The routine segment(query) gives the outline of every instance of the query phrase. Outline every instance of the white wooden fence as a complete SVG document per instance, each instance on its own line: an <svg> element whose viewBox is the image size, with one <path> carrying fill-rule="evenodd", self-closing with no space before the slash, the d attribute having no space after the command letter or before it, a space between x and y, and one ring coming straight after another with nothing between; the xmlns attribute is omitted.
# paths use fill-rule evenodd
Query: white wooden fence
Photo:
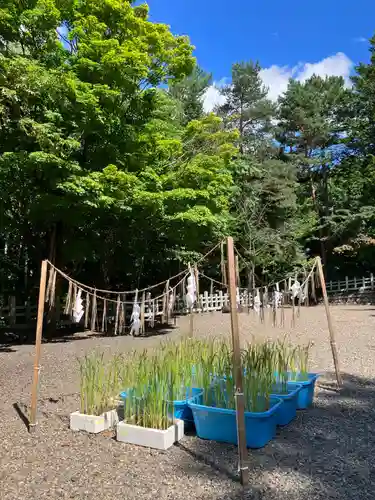
<svg viewBox="0 0 375 500"><path fill-rule="evenodd" d="M349 292L370 292L375 290L375 283L373 273L369 277L355 278L350 278L346 277L342 280L334 281L327 281L327 292L333 294Z"/></svg>
<svg viewBox="0 0 375 500"><path fill-rule="evenodd" d="M33 304L29 301L26 301L21 304L17 304L15 295L9 298L8 304L0 308L0 328L4 324L13 326L18 325L25 325L29 324L36 315L37 311L37 305Z"/></svg>
<svg viewBox="0 0 375 500"><path fill-rule="evenodd" d="M22 303L16 303L16 297L10 296L7 304L0 308L0 329L2 325L20 326L20 327L28 325L36 318L37 306L36 302L27 301ZM374 277L371 273L370 277L354 278L345 277L344 279L336 281L327 281L327 291L329 295L333 297L342 294L365 294L375 292L375 282ZM229 306L229 297L228 293L221 291L211 294L206 291L200 295L198 300L194 309L195 312L202 312L219 311ZM249 300L251 305L252 299L251 295L245 290L237 291L237 302L244 308L249 307ZM161 316L163 307L162 300L158 300L155 309L155 316ZM56 318L59 322L61 314L60 303L57 297L56 302ZM181 305L179 309L183 313L184 307L180 300ZM102 312L98 303L98 316ZM131 304L126 307L131 309ZM271 300L271 293L268 298Z"/></svg>

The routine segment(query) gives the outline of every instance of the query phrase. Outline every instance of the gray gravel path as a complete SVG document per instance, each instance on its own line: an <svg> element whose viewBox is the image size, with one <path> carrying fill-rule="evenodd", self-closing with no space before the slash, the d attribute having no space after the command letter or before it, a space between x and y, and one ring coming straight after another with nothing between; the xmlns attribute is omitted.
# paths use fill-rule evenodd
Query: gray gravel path
<svg viewBox="0 0 375 500"><path fill-rule="evenodd" d="M337 306L332 308L345 386L339 394L335 389L326 321L323 307L303 309L295 329L271 327L270 317L264 326L246 313L240 315L241 340L251 340L251 335L276 338L286 332L297 341L313 340L312 367L325 373L319 384L314 408L298 414L298 418L262 450L250 451L250 489L243 493L237 479L237 452L234 446L200 440L193 436L186 436L180 444L164 453L115 442L110 432L95 436L70 432L68 414L78 408L78 370L76 358L97 347L109 353L122 352L138 347L155 346L162 340L184 334L189 326L185 317L178 320L179 327L165 335L144 339L126 337L106 338L77 334L72 341L43 344L38 430L34 436L29 435L14 406L17 402L22 410L29 402L34 349L32 345L0 346L0 500L31 499L112 499L120 495L125 499L181 499L230 500L244 499L275 500L316 500L321 499L362 500L373 499L375 495L374 459L375 433L375 309L363 306L349 307ZM218 313L195 316L195 335L228 335L230 326L229 315ZM285 324L291 325L289 315Z"/></svg>

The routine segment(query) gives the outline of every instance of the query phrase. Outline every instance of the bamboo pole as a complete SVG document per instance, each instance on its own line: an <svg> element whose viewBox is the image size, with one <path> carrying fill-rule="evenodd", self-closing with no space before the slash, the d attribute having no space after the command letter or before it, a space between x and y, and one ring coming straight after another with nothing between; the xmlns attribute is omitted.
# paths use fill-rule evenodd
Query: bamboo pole
<svg viewBox="0 0 375 500"><path fill-rule="evenodd" d="M293 292L291 292L292 308L292 314L291 327L294 328L295 326L295 297L293 296Z"/></svg>
<svg viewBox="0 0 375 500"><path fill-rule="evenodd" d="M33 380L31 398L31 403L29 425L29 432L32 433L35 429L36 423L37 403L37 399L39 376L40 364L41 346L43 327L45 300L47 273L47 260L42 260L41 270L38 305L37 320L36 330L35 353L34 363Z"/></svg>
<svg viewBox="0 0 375 500"><path fill-rule="evenodd" d="M233 350L233 361L234 377L236 388L236 406L237 428L237 434L239 457L240 483L244 486L248 484L248 474L246 437L245 422L245 409L243 389L243 375L242 371L239 335L238 316L236 298L236 276L233 237L228 237L227 240L228 279L229 283L229 291L231 318L231 323Z"/></svg>
<svg viewBox="0 0 375 500"><path fill-rule="evenodd" d="M317 265L323 296L328 326L330 337L330 342L332 354L336 375L337 383L340 388L342 385L342 379L339 366L339 362L334 330L329 307L329 303L327 294L326 290L326 286L321 259L320 257L317 257Z"/></svg>
<svg viewBox="0 0 375 500"><path fill-rule="evenodd" d="M117 297L116 309L115 324L114 331L114 335L116 335L118 334L119 320L119 316L121 304L120 295L119 293Z"/></svg>
<svg viewBox="0 0 375 500"><path fill-rule="evenodd" d="M215 313L214 312L213 303L213 282L211 279L210 284L210 300L208 305L209 305L211 310L211 314Z"/></svg>
<svg viewBox="0 0 375 500"><path fill-rule="evenodd" d="M194 266L194 272L196 288L197 308L199 312L203 313L203 310L200 297L199 277L198 267L196 266Z"/></svg>
<svg viewBox="0 0 375 500"><path fill-rule="evenodd" d="M142 296L140 312L141 330L141 334L144 335L145 333L145 293L143 290ZM124 315L125 317L125 314Z"/></svg>
<svg viewBox="0 0 375 500"><path fill-rule="evenodd" d="M194 334L194 316L193 309L191 306L189 313L189 338L193 338Z"/></svg>
<svg viewBox="0 0 375 500"><path fill-rule="evenodd" d="M85 311L85 317L84 328L87 329L88 329L89 314L90 304L90 296L88 291L86 292ZM71 283L72 282L69 282L69 287Z"/></svg>
<svg viewBox="0 0 375 500"><path fill-rule="evenodd" d="M97 310L97 306L96 289L94 292L92 303L91 321L91 325L90 328L92 332L94 332L96 328L96 322Z"/></svg>
<svg viewBox="0 0 375 500"><path fill-rule="evenodd" d="M239 288L241 286L240 281L239 264L239 260L238 255L235 255L235 259L236 277L236 283Z"/></svg>
<svg viewBox="0 0 375 500"><path fill-rule="evenodd" d="M225 262L224 251L224 239L221 243L220 248L221 246L221 269L222 278L221 280L222 282L226 287L227 283L227 279Z"/></svg>

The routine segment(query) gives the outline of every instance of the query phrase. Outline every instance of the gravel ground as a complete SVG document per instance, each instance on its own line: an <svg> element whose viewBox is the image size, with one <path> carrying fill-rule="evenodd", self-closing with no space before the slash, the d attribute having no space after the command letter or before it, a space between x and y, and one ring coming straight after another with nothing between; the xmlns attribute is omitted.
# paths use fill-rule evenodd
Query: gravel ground
<svg viewBox="0 0 375 500"><path fill-rule="evenodd" d="M271 328L271 317L262 326L252 315L240 314L241 339L250 340L252 335L259 337L276 337L288 332L292 339L303 342L313 339L312 367L325 373L319 382L314 407L306 412L299 412L298 418L286 428L264 449L249 452L250 488L244 492L238 482L236 447L202 440L188 435L180 443L164 453L116 442L111 431L95 436L69 431L69 413L78 408L78 367L76 359L97 346L109 353L121 352L138 347L155 346L164 338L174 338L187 332L188 318L179 318L177 328L163 335L146 338L115 337L108 338L79 334L70 339L43 344L39 403L38 428L33 436L29 435L16 407L24 411L29 402L34 349L32 345L0 346L0 500L58 498L113 500L114 496L122 495L125 500L168 499L227 500L231 499L292 500L338 499L343 500L373 499L375 490L374 457L375 437L375 309L363 306L350 307L334 306L332 310L345 386L340 392L336 392L324 308L320 307L303 309L294 329ZM229 314L207 313L195 316L195 335L228 335L230 326ZM290 324L290 312L285 324Z"/></svg>

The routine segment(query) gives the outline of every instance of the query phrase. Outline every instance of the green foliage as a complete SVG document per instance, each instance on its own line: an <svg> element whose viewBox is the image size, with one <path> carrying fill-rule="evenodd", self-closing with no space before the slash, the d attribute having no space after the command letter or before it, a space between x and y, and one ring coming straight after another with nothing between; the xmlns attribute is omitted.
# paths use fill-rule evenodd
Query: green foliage
<svg viewBox="0 0 375 500"><path fill-rule="evenodd" d="M106 362L102 353L94 352L80 360L81 413L98 415L117 406L116 399L121 391L126 392L125 405L125 421L132 424L150 428L165 429L169 427L174 418L173 401L186 401L192 396L192 388L200 389L203 405L235 410L235 394L233 352L227 340L208 338L203 340L197 339L189 339L178 342L167 342L151 352L146 351L133 353L126 359L116 356ZM307 380L310 344L291 346L284 338L283 342L272 342L248 343L241 351L241 362L244 373L243 384L246 411L261 412L269 410L270 395L278 388L283 393L287 392L286 384L288 380Z"/></svg>
<svg viewBox="0 0 375 500"><path fill-rule="evenodd" d="M212 77L197 67L188 38L173 35L168 26L150 21L147 5L123 0L27 0L23 2L4 0L0 8L0 253L1 287L26 290L37 282L40 260L47 257L73 274L79 273L81 280L110 288L130 288L158 282L204 252L222 237L233 233L244 252L241 272L250 280L269 281L311 255L321 254L330 272L355 267L356 262L368 270L373 268L375 232L374 227L375 61L375 38L370 41L371 63L358 65L352 89L346 89L342 78L314 76L304 82L291 81L277 104L268 100L258 62L237 63L232 66L232 82L221 90L226 102L213 113L203 113L203 97Z"/></svg>
<svg viewBox="0 0 375 500"><path fill-rule="evenodd" d="M268 89L262 83L259 64L251 61L247 63L237 63L232 65L232 82L220 91L225 98L225 103L218 110L219 115L223 116L226 125L230 128L238 128L241 139L241 152L251 150L254 154L254 148L259 149L259 142L265 132L269 132L271 125L271 119L275 112L274 106L267 98Z"/></svg>
<svg viewBox="0 0 375 500"><path fill-rule="evenodd" d="M296 232L295 222L297 217L296 183L296 173L294 164L274 159L270 159L263 162L253 161L249 158L244 158L236 163L235 189L233 194L234 230L238 240L242 247L250 283L252 286L254 273L259 277L263 274L269 275L263 278L266 282L275 274L279 274L282 269L288 270L288 266L292 267L303 260Z"/></svg>
<svg viewBox="0 0 375 500"><path fill-rule="evenodd" d="M181 103L182 112L181 123L184 125L188 124L190 121L201 118L203 114L203 100L204 94L211 82L212 78L210 74L206 73L199 67L195 67L190 75L181 81L173 83L169 88L169 94Z"/></svg>
<svg viewBox="0 0 375 500"><path fill-rule="evenodd" d="M80 412L84 414L100 416L103 412L113 409L116 405L115 401L121 388L126 381L122 376L124 372L121 372L122 360L119 356L115 356L109 361L105 361L103 353L94 351L79 360L80 374Z"/></svg>
<svg viewBox="0 0 375 500"><path fill-rule="evenodd" d="M188 38L173 36L167 26L149 22L147 5L133 7L130 2L89 0L81 2L40 0L28 4L9 1L1 8L2 41L0 59L0 185L3 195L4 215L1 219L4 248L16 250L12 260L16 274L22 275L22 268L38 267L40 258L47 256L63 267L100 262L103 279L121 281L139 282L141 268L152 268L156 254L159 260L157 267L159 275L169 272L159 262L164 260L165 264L184 247L199 251L205 239L215 238L216 228L227 211L231 183L230 162L235 149L236 134L223 132L220 120L214 117L200 119L201 111L193 112L165 91L157 88L161 83L177 89L179 80L186 82L195 64ZM190 95L197 103L210 79L197 70L191 78ZM198 119L187 125L187 120L194 115Z"/></svg>
<svg viewBox="0 0 375 500"><path fill-rule="evenodd" d="M279 122L276 134L277 139L281 142L283 149L288 148L288 156L296 164L299 187L297 192L304 216L304 230L305 243L314 252L320 252L325 264L327 261L327 252L331 251L329 231L323 222L330 212L330 199L329 180L334 171L336 148L342 141L342 136L345 131L344 118L344 109L348 102L350 93L344 88L344 80L339 77L330 77L322 78L314 75L304 82L290 80L286 93L279 100ZM305 224L308 220L312 223L309 229ZM320 242L320 247L315 246L313 242ZM306 202L310 197L311 203Z"/></svg>

